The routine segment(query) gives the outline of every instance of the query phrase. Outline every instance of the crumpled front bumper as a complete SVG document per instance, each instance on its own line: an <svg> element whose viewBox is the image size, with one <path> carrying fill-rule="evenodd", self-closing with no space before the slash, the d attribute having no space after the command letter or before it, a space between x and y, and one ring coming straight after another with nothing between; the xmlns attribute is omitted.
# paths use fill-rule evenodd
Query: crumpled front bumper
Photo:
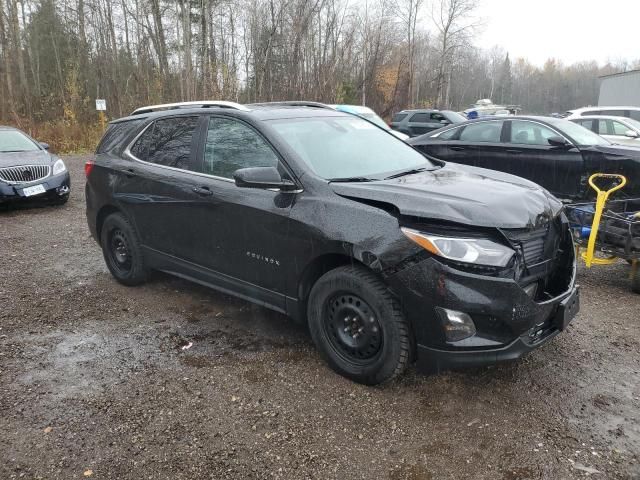
<svg viewBox="0 0 640 480"><path fill-rule="evenodd" d="M562 302L569 298L579 300L579 290L575 283L576 269L575 261L571 270L567 272L567 285L563 292L554 298L541 302L533 301L515 280L482 275L459 270L444 264L433 258L427 258L397 272L386 279L400 299L405 313L413 327L417 345L417 365L419 369L431 372L460 367L474 367L488 365L501 361L514 360L545 343L558 334L565 325L559 318ZM436 307L467 313L473 319L477 335L457 342L447 341Z"/></svg>
<svg viewBox="0 0 640 480"><path fill-rule="evenodd" d="M25 185L13 185L0 181L0 203L4 203L26 201L51 201L59 199L69 194L71 185L69 172L66 171L60 174L49 176L41 181L32 183ZM45 187L45 192L38 195L27 197L23 192L23 188L29 186L37 185L41 184Z"/></svg>

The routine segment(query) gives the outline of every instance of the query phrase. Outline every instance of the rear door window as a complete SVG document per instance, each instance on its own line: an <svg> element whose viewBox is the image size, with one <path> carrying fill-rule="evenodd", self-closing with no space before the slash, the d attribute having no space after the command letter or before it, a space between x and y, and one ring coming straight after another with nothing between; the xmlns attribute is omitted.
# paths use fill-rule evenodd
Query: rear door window
<svg viewBox="0 0 640 480"><path fill-rule="evenodd" d="M504 122L502 121L495 121L493 122L482 122L470 124L464 127L464 129L460 135L460 141L467 142L496 143L500 142L502 129Z"/></svg>
<svg viewBox="0 0 640 480"><path fill-rule="evenodd" d="M409 114L403 113L398 113L393 116L392 121L394 123L398 123L405 119L408 115Z"/></svg>
<svg viewBox="0 0 640 480"><path fill-rule="evenodd" d="M513 120L511 126L511 132L510 143L517 144L528 145L549 146L548 138L560 136L557 133L544 125L532 122Z"/></svg>
<svg viewBox="0 0 640 480"><path fill-rule="evenodd" d="M630 118L640 121L640 111L633 110L631 111L630 112Z"/></svg>
<svg viewBox="0 0 640 480"><path fill-rule="evenodd" d="M189 116L187 117L174 117L157 120L145 130L131 148L131 153L137 158L147 162L169 167L187 170L193 170L192 155L199 116Z"/></svg>
<svg viewBox="0 0 640 480"><path fill-rule="evenodd" d="M247 124L233 119L218 117L211 117L209 121L202 165L202 173L229 179L233 178L233 173L238 169L254 167L278 167L279 160L274 151L259 133Z"/></svg>
<svg viewBox="0 0 640 480"><path fill-rule="evenodd" d="M426 113L416 113L411 117L409 121L413 123L428 123L430 119L430 114Z"/></svg>
<svg viewBox="0 0 640 480"><path fill-rule="evenodd" d="M617 121L611 121L612 125L613 134L619 136L625 136L625 134L629 129L629 127L628 127L622 123Z"/></svg>

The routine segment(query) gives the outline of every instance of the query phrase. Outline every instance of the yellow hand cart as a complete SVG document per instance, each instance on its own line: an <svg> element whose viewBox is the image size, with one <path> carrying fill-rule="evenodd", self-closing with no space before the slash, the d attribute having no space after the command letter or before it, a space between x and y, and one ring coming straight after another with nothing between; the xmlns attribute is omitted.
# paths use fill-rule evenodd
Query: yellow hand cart
<svg viewBox="0 0 640 480"><path fill-rule="evenodd" d="M603 265L615 263L621 258L631 264L631 282L632 290L636 293L640 293L640 198L609 200L610 195L626 186L627 180L622 174L593 174L589 179L589 185L597 192L596 201L591 203L581 203L568 205L565 210L570 223L578 251L589 269L593 265ZM596 182L603 179L613 181L614 185L607 190L601 189Z"/></svg>

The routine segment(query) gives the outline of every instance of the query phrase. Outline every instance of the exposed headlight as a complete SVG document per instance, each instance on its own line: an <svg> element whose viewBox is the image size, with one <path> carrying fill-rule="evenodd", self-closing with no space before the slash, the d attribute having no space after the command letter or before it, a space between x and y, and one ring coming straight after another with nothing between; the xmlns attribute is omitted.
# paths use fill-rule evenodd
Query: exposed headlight
<svg viewBox="0 0 640 480"><path fill-rule="evenodd" d="M54 164L52 170L52 175L57 175L66 171L66 167L62 159L58 159Z"/></svg>
<svg viewBox="0 0 640 480"><path fill-rule="evenodd" d="M503 267L507 265L515 253L514 250L506 246L487 239L477 238L458 238L438 236L428 234L411 229L402 227L402 232L410 239L433 254L458 262L469 263L490 266Z"/></svg>

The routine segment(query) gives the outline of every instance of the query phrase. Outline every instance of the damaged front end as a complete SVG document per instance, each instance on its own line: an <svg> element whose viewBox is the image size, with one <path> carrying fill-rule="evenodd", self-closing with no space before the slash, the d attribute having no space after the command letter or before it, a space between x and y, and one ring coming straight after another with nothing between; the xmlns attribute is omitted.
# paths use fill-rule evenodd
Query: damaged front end
<svg viewBox="0 0 640 480"><path fill-rule="evenodd" d="M409 217L402 218L403 232L429 232L422 236L433 241L430 249L428 243L419 243L424 249L388 272L388 282L401 299L415 329L418 351L418 365L430 371L466 366L478 366L517 358L546 342L567 326L579 308L579 298L576 284L576 261L573 241L565 215L560 213L551 218L541 216L534 225L518 229L496 228L474 228L442 221L426 221ZM477 253L461 251L460 247L437 241L444 237L464 239ZM511 252L506 261L504 251Z"/></svg>

